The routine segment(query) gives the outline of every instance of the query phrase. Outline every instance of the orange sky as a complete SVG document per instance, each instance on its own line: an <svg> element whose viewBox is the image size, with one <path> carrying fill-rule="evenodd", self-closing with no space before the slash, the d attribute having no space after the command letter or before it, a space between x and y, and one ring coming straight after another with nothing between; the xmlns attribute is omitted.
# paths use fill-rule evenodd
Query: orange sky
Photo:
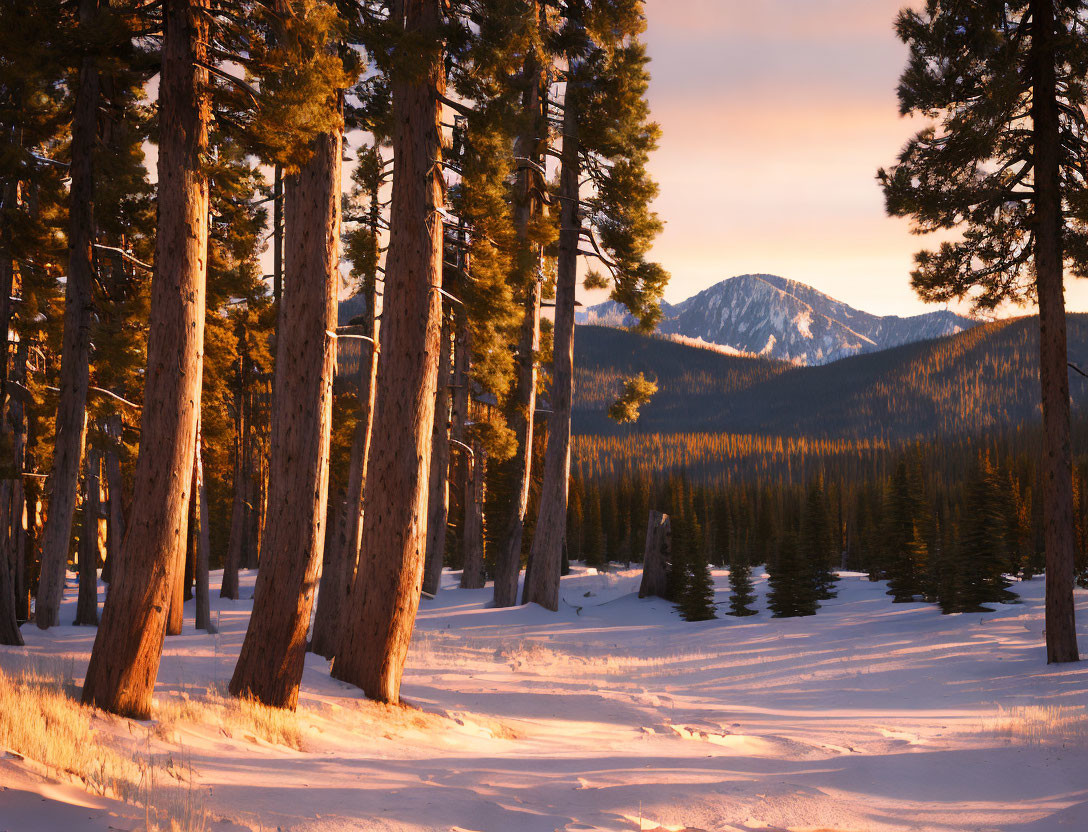
<svg viewBox="0 0 1088 832"><path fill-rule="evenodd" d="M887 218L874 172L890 162L918 125L899 117L895 90L907 51L894 35L893 22L903 0L647 0L646 40L652 58L650 104L664 135L650 167L662 190L655 207L667 225L652 253L673 275L666 299L676 302L728 276L763 271L802 281L861 309L882 314L913 314L930 309L915 298L908 282L914 252L929 243L909 233L907 221ZM1069 282L1069 308L1088 311L1088 281Z"/></svg>

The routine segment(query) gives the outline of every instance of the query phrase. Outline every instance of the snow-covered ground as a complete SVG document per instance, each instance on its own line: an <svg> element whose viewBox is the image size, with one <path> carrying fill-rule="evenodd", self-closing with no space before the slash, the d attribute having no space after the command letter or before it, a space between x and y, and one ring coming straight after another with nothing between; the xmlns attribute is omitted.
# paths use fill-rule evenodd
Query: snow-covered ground
<svg viewBox="0 0 1088 832"><path fill-rule="evenodd" d="M1042 579L1017 585L1024 602L988 613L944 616L932 605L891 603L882 586L855 574L843 574L838 593L814 618L775 620L767 614L687 624L663 601L637 599L638 571L597 574L582 570L562 580L563 609L555 615L539 608L489 609L490 590L455 590L457 574L447 573L437 600L423 602L402 694L413 709L368 704L357 691L330 678L326 661L308 656L298 719L303 751L184 723L165 738L192 765L207 803L211 830L449 830L481 832L533 832L648 829L725 831L862 832L885 830L1088 830L1088 666L1047 667L1042 644ZM45 784L18 762L0 760L0 831L137 829L140 819L131 807L63 785ZM223 631L216 637L192 631L167 639L158 687L161 702L194 696L228 679L244 633L250 602L222 602L212 593ZM94 635L88 628L62 627L43 633L28 625L26 649L0 648L0 667L11 668L37 655L70 655L79 681ZM1082 647L1088 650L1088 597L1078 592ZM118 720L103 722L120 739L146 729ZM714 573L723 613L728 597L726 574ZM61 620L71 620L75 598L70 598ZM757 585L762 611L765 577Z"/></svg>

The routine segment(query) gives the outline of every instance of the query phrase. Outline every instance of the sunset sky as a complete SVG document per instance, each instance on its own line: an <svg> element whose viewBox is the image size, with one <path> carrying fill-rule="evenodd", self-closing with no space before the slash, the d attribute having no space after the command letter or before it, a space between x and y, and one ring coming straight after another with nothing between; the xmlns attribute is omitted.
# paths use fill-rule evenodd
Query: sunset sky
<svg viewBox="0 0 1088 832"><path fill-rule="evenodd" d="M909 233L907 221L885 217L875 169L894 162L896 153L919 125L899 116L895 90L907 53L892 27L901 0L647 0L648 23L645 38L652 58L650 104L664 136L650 167L662 190L655 207L667 224L653 253L673 274L665 299L675 302L729 276L764 271L804 282L857 307L879 314L913 314L931 309L916 299L908 283L913 253L928 242ZM1088 281L1070 281L1069 308L1088 311Z"/></svg>

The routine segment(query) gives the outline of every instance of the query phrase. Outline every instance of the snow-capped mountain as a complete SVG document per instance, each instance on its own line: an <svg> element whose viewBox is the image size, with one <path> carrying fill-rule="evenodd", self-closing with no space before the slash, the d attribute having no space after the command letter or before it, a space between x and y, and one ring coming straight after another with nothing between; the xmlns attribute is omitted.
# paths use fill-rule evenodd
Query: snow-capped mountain
<svg viewBox="0 0 1088 832"><path fill-rule="evenodd" d="M737 351L809 365L822 364L855 354L876 351L916 341L953 334L975 326L978 322L946 310L907 317L873 315L854 308L804 284L771 275L742 275L721 282L676 305L662 304L663 319L658 329L663 334L698 340ZM624 308L611 300L582 311L578 322L618 326L632 323Z"/></svg>

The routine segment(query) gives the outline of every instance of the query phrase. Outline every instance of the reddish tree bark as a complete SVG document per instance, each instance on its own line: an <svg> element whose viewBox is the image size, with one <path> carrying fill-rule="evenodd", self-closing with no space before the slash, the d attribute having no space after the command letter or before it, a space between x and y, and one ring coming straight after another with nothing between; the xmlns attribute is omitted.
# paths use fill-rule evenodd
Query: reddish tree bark
<svg viewBox="0 0 1088 832"><path fill-rule="evenodd" d="M93 305L94 254L94 157L97 134L99 98L99 75L93 55L82 59L72 121L71 160L69 171L71 178L68 232L69 250L68 274L65 286L65 305L54 454L49 482L50 491L49 508L42 539L41 572L36 609L36 623L42 630L58 624L59 605L62 599L86 428L86 403L89 380L90 334ZM80 27L92 27L98 15L99 0L79 0Z"/></svg>
<svg viewBox="0 0 1088 832"><path fill-rule="evenodd" d="M1031 55L1035 198L1035 268L1040 331L1040 374L1043 414L1044 457L1043 464L1044 537L1046 553L1046 646L1048 663L1073 662L1079 660L1075 620L1074 593L1075 534L1067 344L1064 292L1063 214L1060 172L1061 141L1057 89L1055 43L1056 27L1054 0L1031 0L1032 38Z"/></svg>
<svg viewBox="0 0 1088 832"><path fill-rule="evenodd" d="M566 530L570 461L575 299L577 283L577 261L581 222L578 211L579 177L578 103L569 84L565 101L560 189L562 197L557 273L550 414L539 510L524 591L524 603L532 602L554 611L558 609L559 586Z"/></svg>
<svg viewBox="0 0 1088 832"><path fill-rule="evenodd" d="M181 545L188 501L201 388L207 254L208 185L204 167L209 113L207 91L208 0L163 0L164 32L159 93L160 125L158 180L159 217L149 323L148 355L139 454L134 475L134 490L129 527L122 549L120 574L108 593L83 688L82 701L122 715L147 718L160 659L176 553Z"/></svg>
<svg viewBox="0 0 1088 832"><path fill-rule="evenodd" d="M441 219L444 185L441 175L440 95L446 90L442 50L435 48L430 66L420 73L400 73L392 81L393 120L392 143L395 162L386 271L372 449L364 493L365 514L359 571L350 600L353 610L332 670L335 677L360 686L371 699L398 702L400 684L420 596L424 555L427 500L440 333L443 228ZM438 44L443 11L437 0L403 0L396 15L408 33Z"/></svg>
<svg viewBox="0 0 1088 832"><path fill-rule="evenodd" d="M273 397L267 521L263 536L253 612L229 689L234 696L251 696L271 706L295 709L303 670L307 636L325 535L336 323L336 299L339 276L341 132L324 133L315 140L311 159L286 184L286 268L291 288L282 299Z"/></svg>

